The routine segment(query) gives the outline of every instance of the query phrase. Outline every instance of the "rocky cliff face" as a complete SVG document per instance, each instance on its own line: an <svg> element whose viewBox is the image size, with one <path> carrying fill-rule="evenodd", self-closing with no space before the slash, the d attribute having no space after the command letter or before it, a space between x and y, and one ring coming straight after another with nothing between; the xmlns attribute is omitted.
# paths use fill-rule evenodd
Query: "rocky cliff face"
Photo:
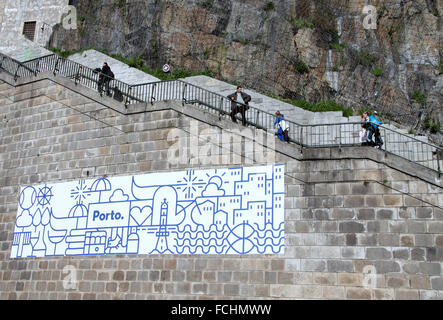
<svg viewBox="0 0 443 320"><path fill-rule="evenodd" d="M441 31L443 4L437 0L331 0L154 0L132 1L114 0L101 0L93 1L79 0L77 4L79 27L75 33L58 28L52 44L63 49L77 49L89 47L102 48L128 56L139 56L152 68L169 62L174 68L184 67L193 71L210 69L217 78L265 92L274 93L292 99L303 98L311 102L332 99L356 109L367 107L381 111L393 119L413 127L424 122L425 116L430 116L432 122L443 122L442 109L443 99ZM365 29L363 8L369 3L377 8L376 29Z"/></svg>

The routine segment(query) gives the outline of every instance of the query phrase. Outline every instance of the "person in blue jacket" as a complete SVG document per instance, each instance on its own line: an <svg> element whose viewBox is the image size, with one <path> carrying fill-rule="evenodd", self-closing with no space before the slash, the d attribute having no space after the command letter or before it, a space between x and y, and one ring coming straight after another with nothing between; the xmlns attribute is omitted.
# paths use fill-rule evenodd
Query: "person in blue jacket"
<svg viewBox="0 0 443 320"><path fill-rule="evenodd" d="M377 119L375 115L378 115L377 111L374 111L374 115L369 115L369 113L365 111L364 115L366 118L367 125L366 126L368 134L367 135L367 140L369 144L375 146L380 149L383 144L379 129L379 125L383 124L383 122L378 119ZM372 140L372 137L374 134L375 140L375 144Z"/></svg>
<svg viewBox="0 0 443 320"><path fill-rule="evenodd" d="M275 115L276 115L276 118L274 124L274 128L277 128L277 135L280 140L284 142L289 142L289 128L287 125L285 120L284 119L284 115L279 112L281 111L277 111Z"/></svg>

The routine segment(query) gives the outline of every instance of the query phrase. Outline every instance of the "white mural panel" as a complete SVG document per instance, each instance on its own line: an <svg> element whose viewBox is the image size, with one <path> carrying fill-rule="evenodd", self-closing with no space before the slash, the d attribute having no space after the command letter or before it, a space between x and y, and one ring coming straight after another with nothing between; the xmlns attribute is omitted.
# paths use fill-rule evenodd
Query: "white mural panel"
<svg viewBox="0 0 443 320"><path fill-rule="evenodd" d="M225 169L194 170L97 179L22 187L20 194L11 254L11 258L118 254L275 254L284 252L284 165L260 167L245 167Z"/></svg>

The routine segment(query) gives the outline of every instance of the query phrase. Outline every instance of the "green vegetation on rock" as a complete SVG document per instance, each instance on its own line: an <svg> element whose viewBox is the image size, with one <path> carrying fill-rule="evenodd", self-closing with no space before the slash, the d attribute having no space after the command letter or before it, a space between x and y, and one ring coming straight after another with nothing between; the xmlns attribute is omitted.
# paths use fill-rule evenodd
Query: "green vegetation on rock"
<svg viewBox="0 0 443 320"><path fill-rule="evenodd" d="M438 133L439 132L441 128L440 123L436 122L438 123L432 123L430 127L430 132L434 134Z"/></svg>
<svg viewBox="0 0 443 320"><path fill-rule="evenodd" d="M62 57L63 58L67 58L70 56L75 54L84 52L84 51L92 49L93 48L88 48L77 50L72 51L68 50L65 51L57 48L52 47L54 48L50 48L49 50L58 55Z"/></svg>
<svg viewBox="0 0 443 320"><path fill-rule="evenodd" d="M418 103L423 104L427 103L426 102L426 95L419 91L420 90L415 90L413 94L412 99Z"/></svg>
<svg viewBox="0 0 443 320"><path fill-rule="evenodd" d="M375 76L379 77L380 76L384 73L384 70L381 68L376 68L372 70L371 69L371 73Z"/></svg>
<svg viewBox="0 0 443 320"><path fill-rule="evenodd" d="M273 1L269 1L263 8L264 11L270 11L274 9L275 9L275 5Z"/></svg>
<svg viewBox="0 0 443 320"><path fill-rule="evenodd" d="M202 2L201 1L200 5L205 8L208 9L212 8L214 4L213 5L213 0L207 0Z"/></svg>
<svg viewBox="0 0 443 320"><path fill-rule="evenodd" d="M365 50L362 50L357 54L356 59L357 63L362 65L365 66L371 66L376 60L376 58L369 52Z"/></svg>
<svg viewBox="0 0 443 320"><path fill-rule="evenodd" d="M345 47L346 49L346 45L345 44L331 43L329 45L328 43L328 48L331 49L333 49L341 52Z"/></svg>
<svg viewBox="0 0 443 320"><path fill-rule="evenodd" d="M343 116L346 117L352 116L354 112L352 108L347 108L341 105L334 101L330 100L326 101L322 101L315 103L316 104L300 99L295 100L287 99L283 98L274 94L265 94L273 99L277 99L283 102L288 103L308 111L315 112L329 112L334 111L343 112Z"/></svg>
<svg viewBox="0 0 443 320"><path fill-rule="evenodd" d="M302 61L300 60L298 60L294 62L294 68L297 72L301 74L308 73L309 71L309 67Z"/></svg>
<svg viewBox="0 0 443 320"><path fill-rule="evenodd" d="M193 76L201 75L212 76L212 70L198 71L191 71L183 68L177 69L169 73L164 73L161 68L152 69L147 66L145 66L141 57L134 57L126 58L120 54L109 53L106 49L99 50L99 51L134 68L138 69L155 77L161 80L171 80Z"/></svg>
<svg viewBox="0 0 443 320"><path fill-rule="evenodd" d="M170 80L200 75L213 76L213 72L211 70L197 71L193 71L187 70L183 68L177 69L172 72L168 73L164 73L161 68L151 69L144 65L142 58L138 56L136 57L125 58L122 54L109 53L109 51L105 49L101 49L87 48L79 50L73 51L64 51L60 49L56 48L50 48L51 51L63 58L67 58L74 54L81 53L85 51L94 49L124 63L131 67L135 68L151 75L161 80Z"/></svg>
<svg viewBox="0 0 443 320"><path fill-rule="evenodd" d="M430 130L430 132L434 134L439 132L441 128L439 121L431 120L432 119L428 116L426 116L424 121L423 126L425 130Z"/></svg>
<svg viewBox="0 0 443 320"><path fill-rule="evenodd" d="M290 22L296 29L302 29L307 28L312 29L314 28L314 24L311 21L303 19L297 19L295 20L291 19Z"/></svg>

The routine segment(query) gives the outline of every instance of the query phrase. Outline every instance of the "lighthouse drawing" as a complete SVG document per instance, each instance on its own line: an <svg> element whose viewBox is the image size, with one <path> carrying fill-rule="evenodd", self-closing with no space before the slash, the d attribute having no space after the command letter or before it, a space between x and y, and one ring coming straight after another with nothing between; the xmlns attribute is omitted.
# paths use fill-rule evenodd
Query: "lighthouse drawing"
<svg viewBox="0 0 443 320"><path fill-rule="evenodd" d="M157 252L161 254L166 253L164 252L169 251L168 246L167 237L169 236L169 232L167 230L168 205L167 199L165 197L161 205L160 218L160 225L159 230L156 234L157 238L157 241L156 246L153 252Z"/></svg>
<svg viewBox="0 0 443 320"><path fill-rule="evenodd" d="M21 187L17 207L17 215L11 250L11 258L122 254L282 254L284 250L285 187L284 182L284 165L224 168L151 173L134 176L107 177Z"/></svg>

